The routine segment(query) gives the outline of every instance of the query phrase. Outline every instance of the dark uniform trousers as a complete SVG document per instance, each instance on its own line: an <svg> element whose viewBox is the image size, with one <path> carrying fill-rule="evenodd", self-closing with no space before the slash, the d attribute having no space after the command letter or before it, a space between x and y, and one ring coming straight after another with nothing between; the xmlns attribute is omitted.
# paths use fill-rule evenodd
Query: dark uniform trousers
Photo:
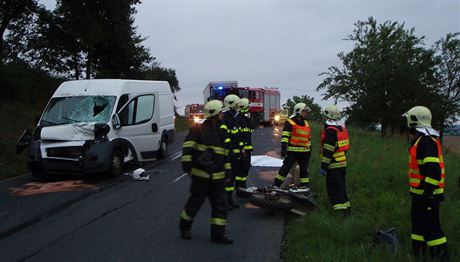
<svg viewBox="0 0 460 262"><path fill-rule="evenodd" d="M246 183L251 164L251 151L245 151L245 155L244 156L242 155L240 159L238 161L239 173L235 183L236 188L241 187L245 188L247 187Z"/></svg>
<svg viewBox="0 0 460 262"><path fill-rule="evenodd" d="M423 196L418 196L414 195L412 198L411 212L412 232L412 243L415 255L420 255L424 253L428 244L430 255L432 257L443 257L442 253L447 251L446 249L447 243L442 244L432 243L443 239L445 235L440 226L439 211L440 203L442 200L435 197Z"/></svg>
<svg viewBox="0 0 460 262"><path fill-rule="evenodd" d="M308 165L311 154L310 152L296 152L288 151L286 156L283 162L283 164L279 171L277 177L276 175L273 186L281 186L293 165L297 162L299 166L299 177L301 182L300 185L303 186L308 186L310 182L304 182L308 180Z"/></svg>
<svg viewBox="0 0 460 262"><path fill-rule="evenodd" d="M227 180L225 189L229 194L229 196L230 198L232 193L235 189L235 181L236 177L240 176L239 163L239 155L232 155L230 156L231 170L227 171L230 173L229 179Z"/></svg>
<svg viewBox="0 0 460 262"><path fill-rule="evenodd" d="M190 229L193 219L207 198L209 198L212 210L211 215L211 235L221 235L225 233L225 223L227 216L227 199L225 191L225 180L220 180L214 181L207 179L196 177L192 177L192 181L190 191L191 195L186 203L184 210L186 214L182 214L182 226L186 229ZM183 219L189 217L189 220Z"/></svg>
<svg viewBox="0 0 460 262"><path fill-rule="evenodd" d="M334 210L348 210L350 206L346 188L346 168L337 168L335 169L328 169L326 176L326 185L328 197L331 204Z"/></svg>

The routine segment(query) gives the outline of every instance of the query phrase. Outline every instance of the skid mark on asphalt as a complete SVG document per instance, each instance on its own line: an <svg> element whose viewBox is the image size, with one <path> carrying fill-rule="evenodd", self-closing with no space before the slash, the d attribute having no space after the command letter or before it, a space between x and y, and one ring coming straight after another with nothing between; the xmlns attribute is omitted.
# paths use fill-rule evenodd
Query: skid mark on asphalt
<svg viewBox="0 0 460 262"><path fill-rule="evenodd" d="M47 193L62 192L66 192L88 190L95 190L100 188L95 185L91 184L87 184L80 180L69 180L71 181L47 182L49 183L37 182L30 182L25 184L21 187L14 187L10 188L11 195L16 196L26 196L42 194Z"/></svg>

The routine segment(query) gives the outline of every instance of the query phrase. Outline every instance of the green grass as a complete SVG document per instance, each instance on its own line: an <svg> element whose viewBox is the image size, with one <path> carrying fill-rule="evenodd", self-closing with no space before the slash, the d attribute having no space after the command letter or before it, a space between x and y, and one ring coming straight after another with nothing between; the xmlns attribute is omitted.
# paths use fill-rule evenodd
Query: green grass
<svg viewBox="0 0 460 262"><path fill-rule="evenodd" d="M176 116L175 121L175 126L176 132L178 132L189 129L190 128L190 124L189 123L186 119L185 117L181 116Z"/></svg>
<svg viewBox="0 0 460 262"><path fill-rule="evenodd" d="M319 174L319 139L321 126L313 124L313 156L310 162L310 173L312 190L319 194L317 201L321 208L318 212L299 218L289 219L286 228L286 241L283 252L283 261L418 261L411 255L410 228L410 198L408 191L406 170L407 166L407 150L408 142L402 138L381 138L375 134L352 128L350 132L351 148L348 155L347 184L349 197L352 205L352 217L344 218L332 212L327 196L325 185L325 178ZM452 258L460 257L460 192L457 180L459 176L460 166L459 156L448 152L445 156L447 185L446 186L446 199L441 205L441 225L447 236ZM400 244L399 252L395 254L381 247L373 245L373 233L379 229L386 229L393 226L397 228Z"/></svg>
<svg viewBox="0 0 460 262"><path fill-rule="evenodd" d="M24 174L26 171L26 161L25 159L26 151L19 155L16 154L16 144L19 137L25 128L29 128L33 131L35 117L41 114L42 106L34 105L30 103L23 103L17 102L15 103L5 103L1 105L0 118L1 125L0 126L0 148L3 148L0 151L0 180Z"/></svg>

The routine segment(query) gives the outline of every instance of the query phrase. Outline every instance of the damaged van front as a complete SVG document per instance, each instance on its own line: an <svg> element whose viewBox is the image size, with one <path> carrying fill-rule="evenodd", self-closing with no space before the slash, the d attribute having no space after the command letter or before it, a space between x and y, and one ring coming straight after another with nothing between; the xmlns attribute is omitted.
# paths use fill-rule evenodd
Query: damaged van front
<svg viewBox="0 0 460 262"><path fill-rule="evenodd" d="M50 173L54 175L97 173L117 176L123 173L123 165L130 162L136 165L141 162L152 161L166 156L168 146L175 141L173 95L167 81L156 81L117 79L88 79L63 82L56 90L38 121L33 133L27 130L22 135L17 144L17 154L28 148L27 163L33 177L46 179Z"/></svg>
<svg viewBox="0 0 460 262"><path fill-rule="evenodd" d="M27 158L29 169L34 177L44 178L49 174L78 174L110 172L114 175L121 172L121 165L123 154L119 154L112 160L113 145L107 137L111 129L110 124L117 96L69 96L67 97L55 97L51 99L40 120L30 142Z"/></svg>

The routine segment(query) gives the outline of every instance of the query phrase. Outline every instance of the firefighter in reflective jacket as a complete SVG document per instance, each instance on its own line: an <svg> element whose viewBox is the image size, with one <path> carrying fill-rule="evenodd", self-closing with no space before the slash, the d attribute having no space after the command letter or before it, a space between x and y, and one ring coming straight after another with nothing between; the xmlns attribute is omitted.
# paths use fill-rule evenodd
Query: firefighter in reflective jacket
<svg viewBox="0 0 460 262"><path fill-rule="evenodd" d="M235 202L233 198L233 193L235 189L235 179L240 176L239 173L239 160L241 156L242 150L244 150L244 144L241 138L239 131L239 126L236 118L238 114L238 109L237 104L241 98L233 94L229 94L224 99L224 105L225 111L223 117L223 122L227 130L228 137L230 141L227 144L226 150L228 151L231 165L230 178L227 183L226 187L228 203L229 210L240 207Z"/></svg>
<svg viewBox="0 0 460 262"><path fill-rule="evenodd" d="M448 257L447 250L447 240L445 235L440 226L439 211L440 203L444 198L445 170L439 135L431 126L431 113L428 108L421 106L417 106L412 108L402 115L406 118L409 131L410 143L408 169L410 195L412 196L411 213L412 232L411 236L414 255L419 256L423 256L428 246L429 252L431 257L442 261L446 261Z"/></svg>
<svg viewBox="0 0 460 262"><path fill-rule="evenodd" d="M251 153L253 149L251 137L254 129L254 125L250 118L246 114L248 113L249 105L249 100L246 98L242 98L237 105L239 109L239 113L236 118L239 128L240 136L243 142L243 148L244 152L241 156L239 160L239 172L236 177L235 187L239 187L246 188L246 183L248 174L250 169L251 161Z"/></svg>
<svg viewBox="0 0 460 262"><path fill-rule="evenodd" d="M227 213L227 201L225 189L226 170L230 169L230 164L224 148L227 135L226 130L219 118L220 113L222 109L222 102L217 100L211 100L204 106L204 115L206 119L201 125L197 125L191 128L183 144L182 165L184 171L191 176L191 186L190 190L191 194L181 214L180 225L181 237L185 239L191 239L191 228L193 220L200 208L207 198L209 198L212 210L211 215L211 241L216 243L233 244L232 240L228 239L225 233Z"/></svg>
<svg viewBox="0 0 460 262"><path fill-rule="evenodd" d="M300 188L308 189L309 184L308 169L308 165L311 153L310 154L311 140L310 142L311 134L311 130L309 124L306 119L307 115L310 110L305 103L297 103L294 107L294 116L290 118L286 121L282 132L281 147L281 155L284 159L283 164L275 178L273 185L280 188L292 166L297 162L299 166Z"/></svg>
<svg viewBox="0 0 460 262"><path fill-rule="evenodd" d="M347 195L346 184L346 168L347 166L346 153L349 148L349 139L347 129L337 122L340 117L340 110L334 105L328 105L323 112L326 118L326 122L321 137L321 148L322 148L320 173L326 177L326 186L329 200L335 211L342 212L347 215L350 213L350 203Z"/></svg>

